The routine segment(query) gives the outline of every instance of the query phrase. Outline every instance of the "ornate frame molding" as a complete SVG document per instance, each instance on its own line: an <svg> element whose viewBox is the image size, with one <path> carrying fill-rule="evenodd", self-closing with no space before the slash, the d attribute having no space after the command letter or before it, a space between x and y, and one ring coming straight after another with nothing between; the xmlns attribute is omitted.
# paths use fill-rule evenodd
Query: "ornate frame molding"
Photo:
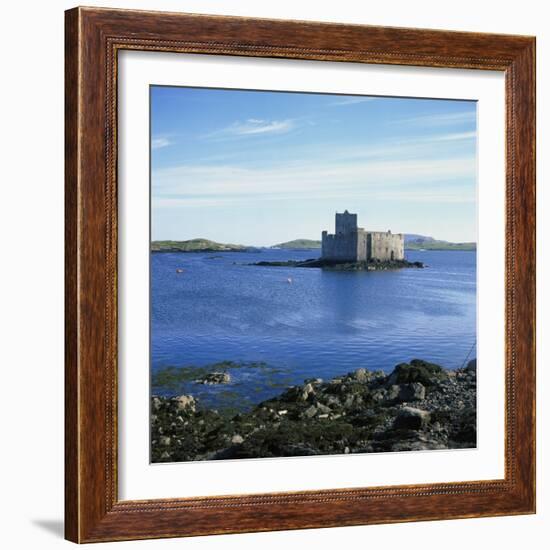
<svg viewBox="0 0 550 550"><path fill-rule="evenodd" d="M535 509L535 38L529 37L334 24L88 8L76 8L66 12L66 504L66 538L76 542L87 542L379 523L533 513ZM410 65L504 71L506 84L506 474L504 479L457 483L330 490L241 496L205 497L140 501L118 501L117 488L117 100L117 53L122 49Z"/></svg>

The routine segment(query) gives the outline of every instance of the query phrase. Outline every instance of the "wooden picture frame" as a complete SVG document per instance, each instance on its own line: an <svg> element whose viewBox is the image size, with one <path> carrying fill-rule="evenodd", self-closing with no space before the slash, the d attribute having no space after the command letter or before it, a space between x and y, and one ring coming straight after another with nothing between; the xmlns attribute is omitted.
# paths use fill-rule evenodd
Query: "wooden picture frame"
<svg viewBox="0 0 550 550"><path fill-rule="evenodd" d="M66 479L65 509L66 537L75 543L368 524L535 513L535 41L534 37L367 26L87 8L76 8L66 12L66 171L66 391L65 395ZM133 501L120 501L117 492L117 53L125 49L189 53L491 70L505 73L506 93L506 225L505 478L469 482L311 491L287 493Z"/></svg>

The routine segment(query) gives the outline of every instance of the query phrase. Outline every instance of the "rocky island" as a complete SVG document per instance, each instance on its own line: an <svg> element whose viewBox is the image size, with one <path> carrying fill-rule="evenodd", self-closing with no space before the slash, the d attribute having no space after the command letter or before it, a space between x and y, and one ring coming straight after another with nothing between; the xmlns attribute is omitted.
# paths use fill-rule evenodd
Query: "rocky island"
<svg viewBox="0 0 550 550"><path fill-rule="evenodd" d="M303 261L294 260L282 261L261 261L252 263L247 265L270 267L286 267L309 268L320 268L337 271L374 271L395 269L408 268L421 268L425 267L423 263L418 261L410 262L404 259L400 260L382 260L360 261L355 262L328 260L321 258L311 259Z"/></svg>
<svg viewBox="0 0 550 550"><path fill-rule="evenodd" d="M466 367L454 371L446 370L438 365L417 359L396 366L390 374L360 368L353 372L325 381L319 378L306 380L300 385L290 387L280 395L256 405L252 410L234 415L224 414L214 410L202 408L198 400L191 395L168 397L152 396L151 403L152 462L163 462L292 456L467 448L476 447L476 360L470 361Z"/></svg>

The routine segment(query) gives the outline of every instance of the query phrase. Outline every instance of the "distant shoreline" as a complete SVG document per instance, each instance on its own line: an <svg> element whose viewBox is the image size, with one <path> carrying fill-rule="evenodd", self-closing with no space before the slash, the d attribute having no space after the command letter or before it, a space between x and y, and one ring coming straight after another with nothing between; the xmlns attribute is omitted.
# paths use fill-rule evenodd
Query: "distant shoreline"
<svg viewBox="0 0 550 550"><path fill-rule="evenodd" d="M476 243L446 243L436 242L434 243L426 243L422 245L405 245L405 251L476 251L477 247Z"/></svg>
<svg viewBox="0 0 550 550"><path fill-rule="evenodd" d="M247 245L224 243L220 243L206 239L198 238L184 241L167 240L161 241L152 241L150 247L151 253L209 253L232 252L257 252L263 250L321 250L320 241L312 241L304 239L300 239L271 246L258 247ZM444 241L430 240L409 243L405 245L405 251L476 251L477 246L476 243L453 243Z"/></svg>

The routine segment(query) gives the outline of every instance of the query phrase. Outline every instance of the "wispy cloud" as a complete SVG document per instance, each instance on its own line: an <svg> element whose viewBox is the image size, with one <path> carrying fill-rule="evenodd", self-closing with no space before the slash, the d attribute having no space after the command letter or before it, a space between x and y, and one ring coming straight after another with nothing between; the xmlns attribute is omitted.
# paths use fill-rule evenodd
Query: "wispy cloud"
<svg viewBox="0 0 550 550"><path fill-rule="evenodd" d="M426 141L438 142L445 141L457 141L473 139L477 137L477 131L469 131L467 132L463 132L444 134L437 135L431 136Z"/></svg>
<svg viewBox="0 0 550 550"><path fill-rule="evenodd" d="M247 201L262 200L307 199L314 196L318 199L361 198L382 199L398 201L434 203L475 201L476 158L470 147L449 151L449 143L455 141L459 143L475 138L475 132L443 132L427 136L412 137L405 140L382 142L375 146L327 144L322 149L318 145L298 148L293 156L285 156L285 163L251 165L246 158L229 159L219 164L212 164L210 159L206 158L152 171L152 182L155 207L183 205L227 204L236 200Z"/></svg>
<svg viewBox="0 0 550 550"><path fill-rule="evenodd" d="M168 138L164 137L153 137L151 141L151 146L153 150L155 150L166 147L172 145L172 143Z"/></svg>
<svg viewBox="0 0 550 550"><path fill-rule="evenodd" d="M293 130L296 126L294 119L278 120L267 120L254 118L249 118L243 122L239 121L203 136L208 139L225 139L235 137L240 137L264 135L281 134L287 133Z"/></svg>
<svg viewBox="0 0 550 550"><path fill-rule="evenodd" d="M376 99L375 97L351 97L353 98L348 98L333 102L328 105L332 106L342 106L358 104L372 101Z"/></svg>
<svg viewBox="0 0 550 550"><path fill-rule="evenodd" d="M391 197L402 201L445 202L472 202L476 197L470 186L475 180L475 160L468 156L450 159L413 159L398 161L394 159L361 161L341 163L330 161L313 160L261 168L252 168L230 165L219 166L203 165L182 166L158 170L153 173L153 194L155 207L183 205L192 206L214 201L219 205L237 200L256 200L307 199L313 196L317 199L368 198ZM441 187L441 182L455 182L455 185Z"/></svg>
<svg viewBox="0 0 550 550"><path fill-rule="evenodd" d="M464 123L474 123L476 120L476 114L475 110L464 111L451 113L439 113L398 119L390 121L390 124L404 124L424 126L443 126L454 125Z"/></svg>

